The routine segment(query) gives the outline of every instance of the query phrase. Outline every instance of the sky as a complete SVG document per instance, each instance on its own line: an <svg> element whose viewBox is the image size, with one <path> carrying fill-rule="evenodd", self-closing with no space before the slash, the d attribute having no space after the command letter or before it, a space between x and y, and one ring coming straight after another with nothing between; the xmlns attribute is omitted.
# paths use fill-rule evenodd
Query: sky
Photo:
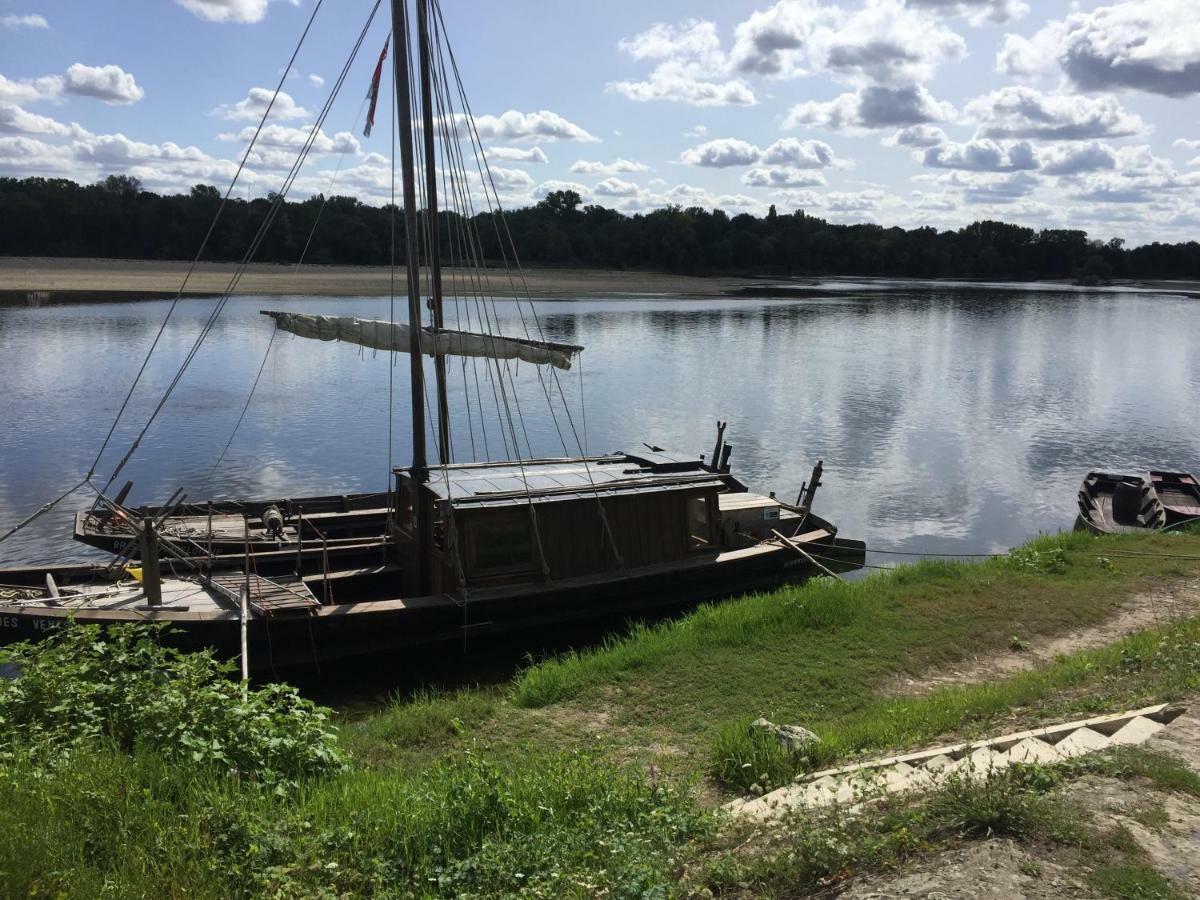
<svg viewBox="0 0 1200 900"><path fill-rule="evenodd" d="M718 207L730 213L803 210L831 221L953 228L987 217L1042 228L1082 228L1096 238L1123 237L1130 245L1200 238L1200 0L1109 0L1103 3L1050 0L677 0L584 2L440 0L449 37L505 207L528 205L550 190L572 188L587 201L633 213L665 205ZM325 0L291 68L287 64L317 0L0 0L0 176L65 177L87 183L112 174L134 174L150 191L179 193L200 182L227 188L263 111L282 79L281 94L235 188L237 196L261 196L282 186L291 162L332 89L375 0ZM391 195L391 123L387 87L370 138L363 136L364 97L390 25L386 2L376 16L289 197L335 192L382 204Z"/></svg>

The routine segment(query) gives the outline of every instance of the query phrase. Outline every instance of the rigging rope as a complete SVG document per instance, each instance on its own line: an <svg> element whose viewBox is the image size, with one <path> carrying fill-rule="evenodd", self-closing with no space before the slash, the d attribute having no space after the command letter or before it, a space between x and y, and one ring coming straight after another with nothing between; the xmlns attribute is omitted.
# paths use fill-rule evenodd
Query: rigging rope
<svg viewBox="0 0 1200 900"><path fill-rule="evenodd" d="M272 96L241 159L233 177L216 211L157 332L91 464L87 473L81 481L42 507L0 536L0 544L51 510L90 482L128 406L200 260L257 141L281 92L283 84L305 41L324 0L317 0ZM117 477L115 472L104 489Z"/></svg>
<svg viewBox="0 0 1200 900"><path fill-rule="evenodd" d="M356 57L382 0L376 0L362 30L300 152L285 178L281 190L274 195L270 207L223 293L218 300L196 339L150 416L109 478L102 491L106 491L132 457L151 426L163 409L215 325L228 301L269 230L313 145Z"/></svg>

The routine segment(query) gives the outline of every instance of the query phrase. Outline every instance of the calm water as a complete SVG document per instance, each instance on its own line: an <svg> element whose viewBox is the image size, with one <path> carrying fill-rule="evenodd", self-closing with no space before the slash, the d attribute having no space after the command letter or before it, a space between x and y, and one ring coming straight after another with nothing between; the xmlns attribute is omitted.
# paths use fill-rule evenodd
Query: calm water
<svg viewBox="0 0 1200 900"><path fill-rule="evenodd" d="M585 345L582 374L589 451L636 448L644 441L695 454L711 451L716 418L727 418L735 472L754 488L792 499L818 457L827 467L816 510L871 546L930 552L985 552L1008 547L1037 532L1071 527L1077 482L1088 468L1135 470L1151 467L1200 471L1200 300L1147 293L1091 293L951 287L896 293L849 283L801 300L587 300L536 304L548 337ZM408 460L408 357L390 373L386 355L282 336L276 340L248 415L222 467L208 477L248 394L273 326L256 312L265 307L388 318L387 299L234 299L123 476L134 479L133 502L161 501L180 486L194 499L382 490L388 468L389 373L395 384L393 456L398 464ZM83 477L167 308L164 302L0 308L0 526L8 526ZM123 450L174 373L212 307L212 299L181 302L113 445ZM69 540L72 511L88 501L82 494L0 547L0 564L86 557L86 551ZM515 376L529 444L538 455L563 453L535 368L522 364ZM457 458L485 453L479 418L463 415L463 369L455 362L451 390ZM491 455L504 456L491 391L483 380ZM561 377L581 432L579 366ZM497 304L509 332L518 328L513 303ZM109 452L97 471L107 477L120 454Z"/></svg>

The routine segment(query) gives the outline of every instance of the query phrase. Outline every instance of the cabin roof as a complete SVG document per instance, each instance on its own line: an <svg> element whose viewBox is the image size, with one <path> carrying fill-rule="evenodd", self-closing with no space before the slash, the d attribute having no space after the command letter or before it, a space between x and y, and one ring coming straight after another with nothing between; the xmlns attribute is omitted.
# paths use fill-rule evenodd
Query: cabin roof
<svg viewBox="0 0 1200 900"><path fill-rule="evenodd" d="M704 469L699 459L656 451L648 454L612 454L607 456L477 464L463 464L430 468L428 486L438 500L450 500L456 508L468 508L523 505L531 499L536 502L577 499L595 496L608 497L635 494L723 487L722 475Z"/></svg>

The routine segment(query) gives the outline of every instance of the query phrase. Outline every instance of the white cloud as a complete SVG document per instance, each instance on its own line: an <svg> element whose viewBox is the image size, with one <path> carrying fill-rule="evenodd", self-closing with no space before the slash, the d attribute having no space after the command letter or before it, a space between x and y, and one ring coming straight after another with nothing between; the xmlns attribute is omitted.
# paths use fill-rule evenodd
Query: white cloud
<svg viewBox="0 0 1200 900"><path fill-rule="evenodd" d="M0 102L23 103L59 99L63 90L63 77L55 75L44 76L33 79L11 80L0 74Z"/></svg>
<svg viewBox="0 0 1200 900"><path fill-rule="evenodd" d="M310 84L315 87L321 87L325 85L325 80L321 75L314 73L310 73L307 77Z"/></svg>
<svg viewBox="0 0 1200 900"><path fill-rule="evenodd" d="M547 163L548 159L540 147L522 148L497 146L488 148L486 152L488 157L507 161L542 164Z"/></svg>
<svg viewBox="0 0 1200 900"><path fill-rule="evenodd" d="M270 107L270 118L284 120L309 117L309 112L297 104L290 94L281 90L276 98L273 90L261 87L252 87L248 92L247 97L233 104L223 104L214 109L211 114L230 120L242 120L259 121Z"/></svg>
<svg viewBox="0 0 1200 900"><path fill-rule="evenodd" d="M1038 176L1028 172L1004 173L982 172L954 170L937 176L915 176L914 181L930 180L939 187L956 192L964 202L974 204L1010 204L1029 196L1042 187L1043 182Z"/></svg>
<svg viewBox="0 0 1200 900"><path fill-rule="evenodd" d="M106 165L167 160L177 162L206 162L214 159L195 146L182 147L172 142L166 142L160 145L135 141L120 133L94 136L70 145L76 159Z"/></svg>
<svg viewBox="0 0 1200 900"><path fill-rule="evenodd" d="M1041 153L1041 172L1048 175L1071 176L1094 171L1115 169L1117 165L1117 153L1110 147L1094 142L1059 145Z"/></svg>
<svg viewBox="0 0 1200 900"><path fill-rule="evenodd" d="M996 61L999 69L1017 77L1044 74L1057 64L1077 88L1090 91L1129 89L1171 96L1184 96L1200 92L1200 29L1197 25L1195 0L1125 0L1087 12L1075 12L1061 20L1051 21L1030 38L1009 34Z"/></svg>
<svg viewBox="0 0 1200 900"><path fill-rule="evenodd" d="M615 177L611 177L603 180L596 185L594 189L596 195L609 197L631 197L639 195L640 189L638 185Z"/></svg>
<svg viewBox="0 0 1200 900"><path fill-rule="evenodd" d="M936 100L924 87L912 86L894 88L871 86L854 93L843 94L829 102L809 101L794 106L785 117L782 127L813 126L834 130L858 131L882 128L894 128L945 120L955 116L954 108L948 103Z"/></svg>
<svg viewBox="0 0 1200 900"><path fill-rule="evenodd" d="M814 187L827 185L826 179L820 173L802 169L792 166L769 166L765 167L755 167L747 171L742 178L742 182L748 186L757 187L784 188Z"/></svg>
<svg viewBox="0 0 1200 900"><path fill-rule="evenodd" d="M941 65L962 59L966 54L966 43L961 36L930 16L906 6L902 0L867 0L864 6L832 27L816 28L812 38L812 60L817 67L846 76L865 78L876 84L916 84L928 81Z"/></svg>
<svg viewBox="0 0 1200 900"><path fill-rule="evenodd" d="M918 124L903 128L883 140L883 144L887 146L904 146L922 149L938 145L948 140L947 136L942 128L928 124Z"/></svg>
<svg viewBox="0 0 1200 900"><path fill-rule="evenodd" d="M499 116L483 115L475 118L475 127L481 139L487 141L531 142L540 141L573 140L583 142L595 142L599 140L578 125L556 113L546 110L525 113L514 110L508 110ZM466 127L463 116L459 114L457 118L458 128L463 131Z"/></svg>
<svg viewBox="0 0 1200 900"><path fill-rule="evenodd" d="M625 174L649 171L651 167L643 163L622 158L618 158L610 163L584 160L578 160L570 166L569 172L573 174L594 175L608 175Z"/></svg>
<svg viewBox="0 0 1200 900"><path fill-rule="evenodd" d="M784 166L792 168L821 168L831 166L843 167L849 165L837 159L832 148L822 141L791 138L779 139L764 149L743 140L734 138L722 138L709 141L696 147L685 150L680 156L680 161L689 165L710 168L721 168L752 165L760 162L772 166Z"/></svg>
<svg viewBox="0 0 1200 900"><path fill-rule="evenodd" d="M0 168L20 175L39 174L74 174L75 161L69 148L50 144L34 138L18 136L14 137L0 137Z"/></svg>
<svg viewBox="0 0 1200 900"><path fill-rule="evenodd" d="M133 75L124 71L121 67L114 65L96 67L75 63L68 67L64 81L64 90L68 93L96 98L110 105L128 105L136 102L144 97L144 91L136 82Z"/></svg>
<svg viewBox="0 0 1200 900"><path fill-rule="evenodd" d="M31 79L11 80L0 74L0 102L23 103L42 101L60 102L65 94L70 94L98 99L110 105L128 105L136 102L144 97L144 91L136 82L134 76L115 64L96 67L75 63L69 67L64 75L49 75Z"/></svg>
<svg viewBox="0 0 1200 900"><path fill-rule="evenodd" d="M760 159L761 151L758 147L744 140L733 138L722 138L709 141L696 147L685 150L680 157L681 161L690 165L714 168L751 165Z"/></svg>
<svg viewBox="0 0 1200 900"><path fill-rule="evenodd" d="M689 66L673 62L666 62L657 66L646 81L618 81L607 84L605 89L620 94L628 99L641 102L660 100L685 103L696 106L753 105L758 103L753 91L743 80L733 80L720 82L708 81L696 76Z"/></svg>
<svg viewBox="0 0 1200 900"><path fill-rule="evenodd" d="M268 6L268 0L175 0L179 5L201 18L209 21L223 23L256 23L265 18ZM298 0L292 0L294 5Z"/></svg>
<svg viewBox="0 0 1200 900"><path fill-rule="evenodd" d="M1139 116L1125 110L1115 97L1110 95L1095 97L1068 94L1048 95L1029 87L1010 85L970 101L964 108L964 116L978 123L980 136L998 138L1032 138L1052 140L1081 140L1105 137L1120 137L1143 134L1148 128Z"/></svg>
<svg viewBox="0 0 1200 900"><path fill-rule="evenodd" d="M76 123L65 124L49 117L31 113L14 104L0 104L0 132L23 134L63 136L77 138L83 138L91 136L88 131Z"/></svg>
<svg viewBox="0 0 1200 900"><path fill-rule="evenodd" d="M490 173L497 190L502 193L522 190L526 191L534 185L534 180L528 173L523 170L499 167L490 167Z"/></svg>
<svg viewBox="0 0 1200 900"><path fill-rule="evenodd" d="M822 6L815 0L780 0L768 9L752 13L748 19L736 26L731 62L734 69L741 72L778 77L793 77L806 74L807 58L810 42L818 26L838 21L842 14L838 10Z"/></svg>
<svg viewBox="0 0 1200 900"><path fill-rule="evenodd" d="M543 197L547 194L558 191L573 191L585 200L589 198L591 191L586 185L577 182L552 179L540 183L533 189L532 194L539 198Z"/></svg>
<svg viewBox="0 0 1200 900"><path fill-rule="evenodd" d="M723 76L729 64L721 49L715 26L712 22L690 19L676 25L657 23L631 38L621 40L617 47L635 60L658 60L657 64L645 80L622 80L608 83L605 89L636 101L668 100L697 106L752 105L757 102L752 89L741 79L714 80L713 75Z"/></svg>
<svg viewBox="0 0 1200 900"><path fill-rule="evenodd" d="M924 164L929 167L981 172L1010 172L1035 170L1040 166L1033 146L1027 141L1003 144L984 138L963 143L947 142L927 149L923 155Z"/></svg>
<svg viewBox="0 0 1200 900"><path fill-rule="evenodd" d="M311 127L295 127L271 123L264 126L258 136L256 148L274 148L294 151L288 155L289 163L310 139ZM312 136L311 152L319 154L338 153L358 154L361 149L358 139L349 132L338 132L331 138L322 129ZM220 140L248 143L254 136L256 130L254 126L247 126L236 134L224 133L217 135Z"/></svg>
<svg viewBox="0 0 1200 900"><path fill-rule="evenodd" d="M907 0L908 5L925 9L947 16L964 16L974 25L982 25L988 23L1003 23L1020 18L1029 12L1029 4L1023 0Z"/></svg>
<svg viewBox="0 0 1200 900"><path fill-rule="evenodd" d="M706 136L708 132L707 126L700 124L689 130L682 133L684 137L693 138L702 138Z"/></svg>
<svg viewBox="0 0 1200 900"><path fill-rule="evenodd" d="M1181 139L1177 139L1172 146L1179 149L1191 150L1192 151L1200 150L1200 140Z"/></svg>
<svg viewBox="0 0 1200 900"><path fill-rule="evenodd" d="M784 138L776 141L762 151L762 162L771 165L784 165L800 168L817 168L842 165L835 157L833 149L827 144L818 140L801 140L794 138Z"/></svg>
<svg viewBox="0 0 1200 900"><path fill-rule="evenodd" d="M48 21L41 15L37 14L10 14L0 17L0 27L11 29L29 28L34 29L49 29Z"/></svg>

